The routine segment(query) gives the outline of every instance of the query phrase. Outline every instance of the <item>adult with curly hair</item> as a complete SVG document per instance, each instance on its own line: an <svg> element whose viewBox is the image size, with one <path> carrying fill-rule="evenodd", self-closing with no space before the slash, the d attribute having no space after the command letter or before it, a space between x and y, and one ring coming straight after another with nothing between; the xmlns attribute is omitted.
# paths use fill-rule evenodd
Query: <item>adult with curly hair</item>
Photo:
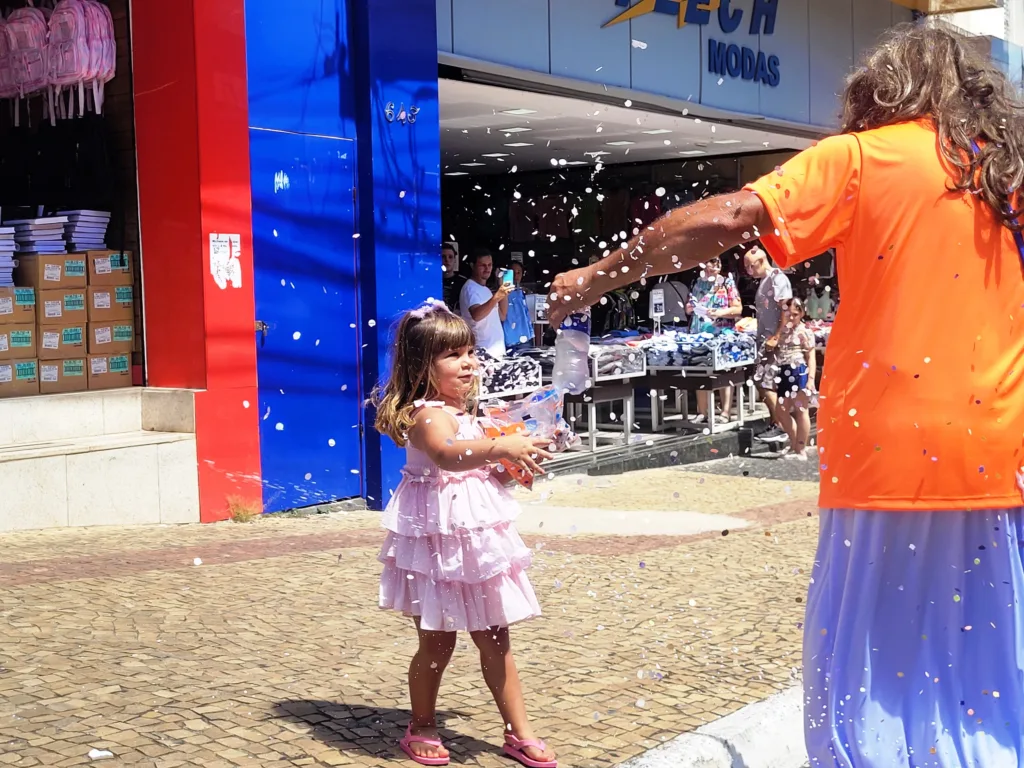
<svg viewBox="0 0 1024 768"><path fill-rule="evenodd" d="M555 278L552 324L567 312L638 278L690 268L755 237L783 268L835 247L843 302L832 331L819 397L820 539L809 591L803 654L806 739L812 765L844 768L1024 766L1024 510L1020 485L1024 454L1024 246L1021 186L1024 181L1024 104L1005 76L964 37L947 28L903 26L893 30L846 83L842 134L822 141L744 190L675 210L599 264Z"/></svg>

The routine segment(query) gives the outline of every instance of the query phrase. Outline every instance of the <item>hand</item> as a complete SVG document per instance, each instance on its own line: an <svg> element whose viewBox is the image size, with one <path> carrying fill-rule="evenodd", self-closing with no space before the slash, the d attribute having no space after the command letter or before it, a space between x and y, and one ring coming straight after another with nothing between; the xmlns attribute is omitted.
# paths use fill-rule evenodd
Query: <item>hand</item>
<svg viewBox="0 0 1024 768"><path fill-rule="evenodd" d="M501 283L498 289L498 293L501 298L504 298L511 294L515 289L514 284L508 283Z"/></svg>
<svg viewBox="0 0 1024 768"><path fill-rule="evenodd" d="M553 456L548 449L551 441L547 438L533 437L517 434L499 438L501 457L515 464L521 468L535 475L542 475L543 471L540 466L539 461L550 460Z"/></svg>
<svg viewBox="0 0 1024 768"><path fill-rule="evenodd" d="M717 319L723 316L723 310L715 309L709 309L706 316L710 319Z"/></svg>
<svg viewBox="0 0 1024 768"><path fill-rule="evenodd" d="M575 310L585 308L596 302L600 297L592 294L592 285L593 279L588 268L581 268L557 275L549 287L547 300L549 305L548 318L549 325L554 328L560 327L564 319Z"/></svg>
<svg viewBox="0 0 1024 768"><path fill-rule="evenodd" d="M773 349L777 347L779 342L779 338L778 335L774 335L765 340L764 346L769 349Z"/></svg>

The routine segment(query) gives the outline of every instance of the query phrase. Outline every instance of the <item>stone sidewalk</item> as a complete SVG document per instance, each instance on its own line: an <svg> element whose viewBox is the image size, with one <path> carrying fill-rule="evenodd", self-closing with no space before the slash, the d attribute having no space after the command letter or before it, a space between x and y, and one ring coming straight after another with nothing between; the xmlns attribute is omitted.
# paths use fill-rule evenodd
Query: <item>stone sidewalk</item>
<svg viewBox="0 0 1024 768"><path fill-rule="evenodd" d="M375 514L360 513L209 526L66 530L9 534L0 543L0 766L85 765L93 748L114 754L103 765L150 766L408 765L395 746L407 719L405 668L416 642L408 620L375 609L379 533ZM536 728L560 753L562 766L610 766L791 685L798 669L803 600L816 532L813 476L792 479L735 461L601 478L564 477L540 485L526 500L523 534L536 553L532 574L546 617L513 629L513 639ZM497 752L502 730L467 636L461 640L440 695L444 733L456 765L509 766ZM682 535L666 534L661 515L692 514L717 526ZM565 517L592 518L594 510L622 513L602 517L615 529L584 534L565 533ZM724 517L733 527L716 529Z"/></svg>

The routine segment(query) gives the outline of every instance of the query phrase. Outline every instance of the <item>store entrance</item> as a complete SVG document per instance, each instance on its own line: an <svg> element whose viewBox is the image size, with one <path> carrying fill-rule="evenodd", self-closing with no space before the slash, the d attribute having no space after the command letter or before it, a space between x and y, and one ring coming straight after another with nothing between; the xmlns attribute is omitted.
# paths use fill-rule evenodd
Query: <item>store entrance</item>
<svg viewBox="0 0 1024 768"><path fill-rule="evenodd" d="M809 138L772 132L740 120L655 111L624 99L613 102L537 93L475 81L464 72L462 79L441 79L443 233L458 252L460 276L448 280L447 300L456 303L456 287L470 276L474 253L488 251L496 271L513 268L532 328L506 330L504 359L483 359L483 394L486 399L519 399L552 379L554 334L541 311L553 275L611 253L671 209L737 189L770 171L812 142ZM672 439L733 430L766 417L751 384L756 355L755 295L758 281L745 274L741 248L723 257L720 276L704 281L697 268L645 281L603 296L592 312L589 390L568 402L566 416L584 440L574 451L584 463L595 461L596 454ZM706 284L742 303L743 315L719 326L687 309L689 296L714 294ZM795 292L806 289L804 272L793 277Z"/></svg>
<svg viewBox="0 0 1024 768"><path fill-rule="evenodd" d="M355 272L354 141L254 129L250 132L258 375L264 508L269 512L303 507L361 495L362 461L360 438L358 303Z"/></svg>

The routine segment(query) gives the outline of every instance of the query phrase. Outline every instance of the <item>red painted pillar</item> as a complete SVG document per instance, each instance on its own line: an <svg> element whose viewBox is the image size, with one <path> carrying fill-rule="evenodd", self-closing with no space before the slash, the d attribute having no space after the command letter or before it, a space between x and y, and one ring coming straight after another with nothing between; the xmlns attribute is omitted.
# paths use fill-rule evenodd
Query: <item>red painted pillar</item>
<svg viewBox="0 0 1024 768"><path fill-rule="evenodd" d="M259 504L261 497L251 219L244 0L182 0L171 3L142 1L131 6L133 71L138 165L147 382L150 386L196 389L195 412L199 467L200 514L204 523L227 518L232 503ZM237 250L225 239L228 281L211 272L211 235L237 235Z"/></svg>

